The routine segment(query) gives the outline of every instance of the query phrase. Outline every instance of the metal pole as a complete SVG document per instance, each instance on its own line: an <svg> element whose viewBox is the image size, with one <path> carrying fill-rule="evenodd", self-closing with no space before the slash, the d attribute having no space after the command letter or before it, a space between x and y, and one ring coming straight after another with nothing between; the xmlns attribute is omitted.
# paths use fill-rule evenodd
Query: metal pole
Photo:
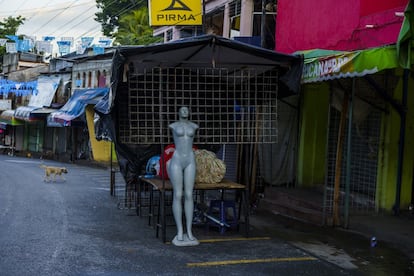
<svg viewBox="0 0 414 276"><path fill-rule="evenodd" d="M402 104L402 110L400 113L400 133L398 153L397 181L396 194L395 203L393 209L395 215L399 215L400 211L400 202L401 192L402 178L403 164L404 156L405 136L407 105L408 81L410 70L408 69L404 69L403 78Z"/></svg>
<svg viewBox="0 0 414 276"><path fill-rule="evenodd" d="M115 173L113 169L112 158L113 142L111 142L110 153L110 195L113 196L115 195Z"/></svg>
<svg viewBox="0 0 414 276"><path fill-rule="evenodd" d="M353 78L352 83L352 88L351 95L349 98L349 102L348 125L347 143L346 164L346 168L345 191L345 195L344 218L344 227L348 229L349 223L349 204L350 194L351 170L352 172L351 165L352 140L352 129L353 107L353 98L354 100L356 82L355 78Z"/></svg>
<svg viewBox="0 0 414 276"><path fill-rule="evenodd" d="M337 147L336 151L335 174L334 191L333 214L333 225L337 227L340 223L340 213L339 209L340 197L340 186L342 170L342 163L343 145L345 133L346 117L348 113L349 95L345 90L344 93L344 98L342 104L340 123L338 133Z"/></svg>

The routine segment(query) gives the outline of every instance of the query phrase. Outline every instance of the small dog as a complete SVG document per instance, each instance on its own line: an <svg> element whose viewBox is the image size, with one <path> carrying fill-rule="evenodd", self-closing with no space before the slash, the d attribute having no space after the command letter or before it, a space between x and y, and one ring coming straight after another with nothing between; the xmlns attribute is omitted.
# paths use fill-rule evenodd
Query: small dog
<svg viewBox="0 0 414 276"><path fill-rule="evenodd" d="M50 182L53 174L53 182L54 180L55 182L57 174L64 182L65 180L63 173L67 175L68 171L65 167L55 167L51 166L41 165L40 167L44 169L45 170L45 174L44 181L46 182Z"/></svg>

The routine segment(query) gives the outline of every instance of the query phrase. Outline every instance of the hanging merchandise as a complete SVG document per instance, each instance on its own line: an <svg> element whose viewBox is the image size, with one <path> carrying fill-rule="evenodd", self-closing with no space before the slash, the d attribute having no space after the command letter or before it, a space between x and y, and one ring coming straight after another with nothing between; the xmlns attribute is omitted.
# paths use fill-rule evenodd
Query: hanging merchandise
<svg viewBox="0 0 414 276"><path fill-rule="evenodd" d="M105 48L99 45L93 45L93 51L95 55L104 54L105 50L103 49Z"/></svg>
<svg viewBox="0 0 414 276"><path fill-rule="evenodd" d="M22 40L18 40L17 46L17 50L20 52L28 52L32 50L33 49L33 45L32 40L28 39L24 39Z"/></svg>
<svg viewBox="0 0 414 276"><path fill-rule="evenodd" d="M50 41L48 42L55 40L55 37L53 36L44 36L43 39L43 41Z"/></svg>
<svg viewBox="0 0 414 276"><path fill-rule="evenodd" d="M86 48L91 46L92 43L94 39L94 37L82 37L81 40L81 45Z"/></svg>
<svg viewBox="0 0 414 276"><path fill-rule="evenodd" d="M71 41L57 41L58 46L60 55L62 55L70 53Z"/></svg>
<svg viewBox="0 0 414 276"><path fill-rule="evenodd" d="M37 81L23 82L15 82L10 80L4 79L0 79L0 95L3 95L3 97L7 97L9 93L13 93L17 96L26 96L30 94L35 95L37 94Z"/></svg>
<svg viewBox="0 0 414 276"><path fill-rule="evenodd" d="M53 45L48 41L36 41L36 47L38 51L39 52L48 53L52 53L53 51Z"/></svg>
<svg viewBox="0 0 414 276"><path fill-rule="evenodd" d="M9 53L17 53L17 47L15 42L7 42L6 45L6 52Z"/></svg>
<svg viewBox="0 0 414 276"><path fill-rule="evenodd" d="M105 37L101 37L99 40L99 42L100 46L105 47L109 47L111 45L112 41L111 39Z"/></svg>

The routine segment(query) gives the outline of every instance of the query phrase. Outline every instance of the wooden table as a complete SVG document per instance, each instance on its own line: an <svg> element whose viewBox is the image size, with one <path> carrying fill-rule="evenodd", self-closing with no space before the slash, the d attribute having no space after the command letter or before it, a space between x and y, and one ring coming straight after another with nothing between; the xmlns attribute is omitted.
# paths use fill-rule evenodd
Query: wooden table
<svg viewBox="0 0 414 276"><path fill-rule="evenodd" d="M140 177L140 181L151 185L152 189L150 189L149 218L149 223L150 225L151 216L153 216L152 210L154 206L153 199L153 192L156 191L160 192L160 198L158 216L161 221L158 220L156 226L156 235L158 238L158 229L161 229L162 233L162 239L165 244L166 240L166 228L165 195L165 191L173 191L172 183L168 180L163 180L157 177L151 178ZM219 183L196 183L194 187L194 191L221 190L221 191L230 190L240 191L242 196L241 199L241 209L243 209L245 228L245 236L248 237L249 231L249 207L246 186L226 179L224 179ZM138 200L141 201L141 190L139 187L138 191ZM137 185L140 187L142 185ZM140 204L141 202L137 203Z"/></svg>

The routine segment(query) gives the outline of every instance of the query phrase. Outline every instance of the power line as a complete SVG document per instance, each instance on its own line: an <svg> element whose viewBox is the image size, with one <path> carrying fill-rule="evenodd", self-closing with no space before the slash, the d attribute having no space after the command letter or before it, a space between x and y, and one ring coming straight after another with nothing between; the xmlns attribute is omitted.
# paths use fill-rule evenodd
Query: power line
<svg viewBox="0 0 414 276"><path fill-rule="evenodd" d="M54 0L49 0L43 7L35 9L36 10L31 9L29 13L28 12L24 13L25 17L30 16L28 21L26 18L25 22L19 27L20 31L22 27L24 29L28 28L30 30L24 32L29 35L36 35L39 30L44 35L48 35L52 36L54 32L51 32L47 34L44 32L46 25L51 26L56 26L56 24L51 23L52 21L57 19L57 18L66 20L66 17L58 17L66 11L74 10L76 8L80 9L82 6L86 5L95 4L95 2L90 0L85 2L80 3L76 0L72 2L68 5L66 3L65 7L61 8L62 4L52 6L48 5ZM30 29L37 25L36 22L47 20L48 19L48 21L44 23L34 31ZM80 17L77 16L73 16L69 21L68 19L65 25L72 22ZM87 14L83 11L78 13L82 16L86 16L88 17L92 16ZM50 18L49 19L43 15L50 15L54 15ZM53 13L50 11L59 11L59 13ZM88 10L92 10L93 6L87 9ZM38 15L42 15L39 18ZM33 19L38 18L40 19Z"/></svg>
<svg viewBox="0 0 414 276"><path fill-rule="evenodd" d="M54 22L60 16L64 13L77 7L82 6L89 6L92 1L88 1L80 3L76 0L74 1L70 1L69 4L63 7L56 5L50 7L50 3L54 0L49 0L46 4L41 7L34 10L32 9L26 9L24 10L20 9L24 4L23 2L16 11L23 14L22 16L28 16L30 21L32 21L40 15L46 13L48 14L53 12L57 12L44 23L34 31L30 31L32 35L36 35L37 32L42 31L48 26L56 26L50 22ZM88 16L87 12L92 10L93 6L82 11L77 17L73 17L67 24L62 24L60 27L56 28L47 35L58 37L60 37L55 34L60 34L64 35L69 33L77 27L84 23L88 20L91 19L91 15ZM81 38L88 35L95 37L99 36L103 36L101 31L102 25L96 21L98 25L90 28L78 36L75 36L75 41L77 41ZM131 1L129 5L118 11L114 16L118 17L134 9L138 5L143 3L135 3ZM107 8L119 1L113 0L107 4ZM81 20L81 18L86 15L86 18ZM61 29L66 27L66 31ZM4 1L5 0L0 0L0 3ZM75 25L74 21L78 21ZM12 12L15 14L17 12Z"/></svg>
<svg viewBox="0 0 414 276"><path fill-rule="evenodd" d="M87 12L95 7L93 4L93 6L89 8L82 13L82 15L86 15L86 18L82 20L78 23L72 26L68 29L64 31L62 28L67 27L68 27L68 25L67 23L62 25L57 28L56 28L54 32L60 30L62 31L60 32L65 32L69 31L74 28L78 26L91 18L90 17L88 14L85 13ZM75 19L79 19L81 17L78 17Z"/></svg>
<svg viewBox="0 0 414 276"><path fill-rule="evenodd" d="M132 4L130 7L126 7L115 15L116 16L120 16L126 13L131 10L139 4L140 3L134 3L136 4ZM90 30L77 37L76 38L78 39L85 35L89 33ZM114 3L118 1L113 1L111 2L110 2L108 6L112 5ZM92 30L94 29L93 27Z"/></svg>
<svg viewBox="0 0 414 276"><path fill-rule="evenodd" d="M47 2L44 6L37 10L40 10L36 12L35 12L30 18L28 18L28 22L29 21L38 14L39 14L39 11L47 7L53 0L49 0L49 2Z"/></svg>
<svg viewBox="0 0 414 276"><path fill-rule="evenodd" d="M31 9L19 9L19 11L15 10L11 10L5 11L4 10L0 11L0 16L10 16L10 14L19 13L19 15L24 16L32 16L38 14L40 10L43 13L47 13L64 10L67 7L59 7L63 4L51 5L48 4L54 0L51 0L41 8L35 8L35 10ZM91 1L88 1L88 0L81 3L72 6L72 8L90 4ZM0 0L0 1L4 1L5 0ZM48 7L50 8L45 8Z"/></svg>
<svg viewBox="0 0 414 276"><path fill-rule="evenodd" d="M22 6L26 4L27 1L23 1L20 5L14 12L18 11Z"/></svg>
<svg viewBox="0 0 414 276"><path fill-rule="evenodd" d="M83 20L77 24L73 26L72 27L72 28L67 31L69 31L73 29L78 26L90 18L87 18ZM110 6L118 1L116 0L111 1L108 5L109 6ZM86 34L90 33L89 32L88 30L87 32L83 34L80 36L79 36L75 38L80 38ZM96 28L95 26L93 29L92 27L92 30ZM98 26L101 28L101 25Z"/></svg>
<svg viewBox="0 0 414 276"><path fill-rule="evenodd" d="M75 0L64 9L62 11L58 13L45 23L35 31L33 32L35 33L42 29L44 27L52 21L58 16L66 11L73 5L78 1L76 0Z"/></svg>

